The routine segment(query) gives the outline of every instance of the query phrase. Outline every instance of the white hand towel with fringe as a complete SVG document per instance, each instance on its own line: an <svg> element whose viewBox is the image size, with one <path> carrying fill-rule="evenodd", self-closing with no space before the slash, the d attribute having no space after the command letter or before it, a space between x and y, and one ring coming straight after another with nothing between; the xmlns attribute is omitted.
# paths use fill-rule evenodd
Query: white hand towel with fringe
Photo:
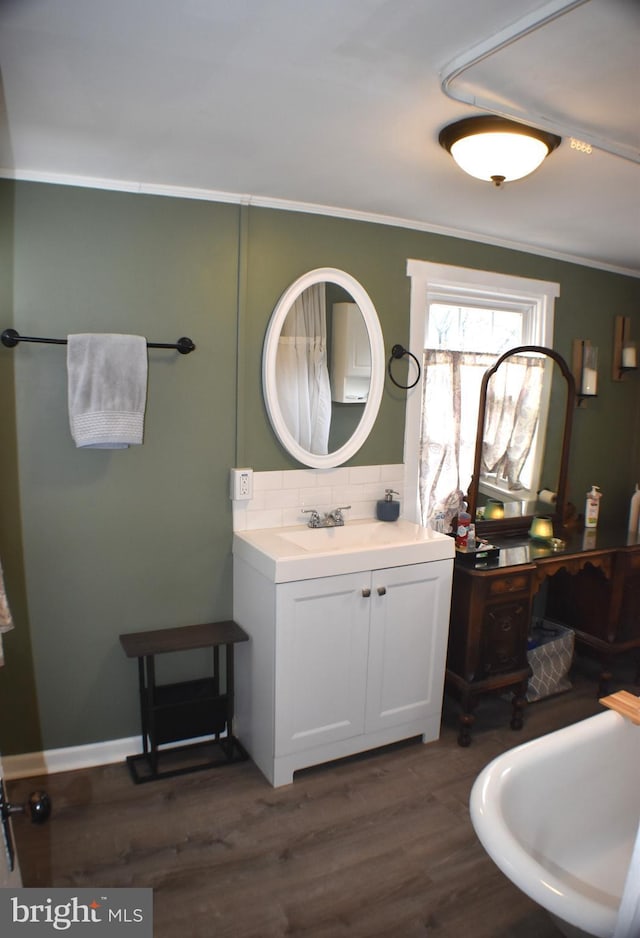
<svg viewBox="0 0 640 938"><path fill-rule="evenodd" d="M142 443L146 403L148 360L146 340L142 335L96 334L69 334L67 348L68 402L71 434L78 448L119 449Z"/></svg>

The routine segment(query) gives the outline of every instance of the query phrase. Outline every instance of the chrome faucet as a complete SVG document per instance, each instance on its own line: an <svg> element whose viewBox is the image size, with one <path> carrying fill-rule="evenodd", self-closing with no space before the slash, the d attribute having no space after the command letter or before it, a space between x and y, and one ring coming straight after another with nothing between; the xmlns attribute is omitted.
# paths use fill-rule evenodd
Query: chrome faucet
<svg viewBox="0 0 640 938"><path fill-rule="evenodd" d="M319 514L317 510L313 509L302 509L302 513L306 513L310 514L310 518L308 522L308 527L313 528L317 528L321 526L321 519Z"/></svg>
<svg viewBox="0 0 640 938"><path fill-rule="evenodd" d="M344 526L344 517L342 512L351 508L351 505L339 507L325 515L326 526Z"/></svg>
<svg viewBox="0 0 640 938"><path fill-rule="evenodd" d="M319 513L316 509L302 509L302 513L310 514L310 517L307 526L311 528L321 528L343 526L345 522L342 512L351 508L351 505L339 507L325 514L321 517Z"/></svg>

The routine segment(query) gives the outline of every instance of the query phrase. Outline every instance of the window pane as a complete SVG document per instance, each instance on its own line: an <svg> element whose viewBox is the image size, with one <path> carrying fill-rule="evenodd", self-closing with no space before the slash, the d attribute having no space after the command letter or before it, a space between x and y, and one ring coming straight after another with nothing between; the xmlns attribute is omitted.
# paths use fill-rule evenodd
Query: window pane
<svg viewBox="0 0 640 938"><path fill-rule="evenodd" d="M426 348L481 352L491 352L498 355L510 348L523 344L523 315L521 311L488 309L478 306L454 306L432 302L429 308Z"/></svg>

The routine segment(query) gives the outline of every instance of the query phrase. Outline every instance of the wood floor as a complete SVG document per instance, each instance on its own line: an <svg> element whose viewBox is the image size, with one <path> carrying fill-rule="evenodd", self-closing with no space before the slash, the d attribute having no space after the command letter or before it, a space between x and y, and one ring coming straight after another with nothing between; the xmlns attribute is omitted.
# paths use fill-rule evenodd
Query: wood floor
<svg viewBox="0 0 640 938"><path fill-rule="evenodd" d="M556 938L560 934L545 913L511 884L490 860L476 839L468 814L468 796L476 775L492 758L513 745L599 712L593 668L585 662L574 676L574 690L528 706L522 731L509 730L510 705L496 698L480 702L471 747L457 746L457 705L445 697L441 740L425 746L415 741L295 774L294 784L273 790L251 761L135 786L124 765L119 764L10 783L10 800L20 802L33 788L45 787L53 801L53 816L46 827L36 827L21 818L13 822L26 886L153 886L155 938L343 938L417 938L422 935L448 938ZM626 674L610 687L638 691Z"/></svg>

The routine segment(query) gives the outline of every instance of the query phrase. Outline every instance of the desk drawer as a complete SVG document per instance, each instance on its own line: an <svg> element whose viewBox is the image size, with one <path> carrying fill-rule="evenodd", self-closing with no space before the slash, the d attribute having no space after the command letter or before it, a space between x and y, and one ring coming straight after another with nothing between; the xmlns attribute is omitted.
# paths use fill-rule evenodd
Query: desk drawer
<svg viewBox="0 0 640 938"><path fill-rule="evenodd" d="M488 589L489 595L496 596L513 594L514 593L528 593L530 585L530 575L523 573L505 576L498 576L491 578Z"/></svg>

